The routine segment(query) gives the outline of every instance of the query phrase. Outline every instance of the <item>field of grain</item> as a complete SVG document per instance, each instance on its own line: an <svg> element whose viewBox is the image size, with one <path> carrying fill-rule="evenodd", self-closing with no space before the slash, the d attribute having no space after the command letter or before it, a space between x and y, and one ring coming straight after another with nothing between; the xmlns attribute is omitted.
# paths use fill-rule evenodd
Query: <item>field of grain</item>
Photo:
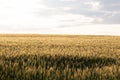
<svg viewBox="0 0 120 80"><path fill-rule="evenodd" d="M120 80L120 37L118 36L89 36L67 35L23 35L1 34L0 37L0 80Z"/></svg>

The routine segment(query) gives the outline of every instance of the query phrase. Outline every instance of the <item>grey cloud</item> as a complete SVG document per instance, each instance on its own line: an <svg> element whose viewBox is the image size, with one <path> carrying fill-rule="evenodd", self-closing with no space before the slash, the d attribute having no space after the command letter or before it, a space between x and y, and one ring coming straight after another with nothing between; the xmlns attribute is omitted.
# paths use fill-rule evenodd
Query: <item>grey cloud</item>
<svg viewBox="0 0 120 80"><path fill-rule="evenodd" d="M120 12L120 0L101 0L101 4L104 6L103 9L109 11L114 11L119 10Z"/></svg>
<svg viewBox="0 0 120 80"><path fill-rule="evenodd" d="M59 14L66 12L64 13L68 13L76 15L76 14L78 15L82 15L90 17L96 18L95 20L98 18L102 18L104 22L102 22L107 24L111 23L116 24L120 24L120 18L119 14L120 16L119 10L120 12L120 0L82 0L70 1L66 0L68 1L60 0L45 0L44 3L46 5L49 7L54 8L53 10L46 10L42 12L38 12L38 14L47 16ZM99 4L103 7L101 9L97 10L91 10L89 5L84 4L84 3L89 2L91 1L93 2L97 1L101 3ZM67 10L63 9L66 8L66 7L71 8ZM94 21L93 23L98 23L100 22ZM115 11L118 14L114 14Z"/></svg>
<svg viewBox="0 0 120 80"><path fill-rule="evenodd" d="M119 15L115 15L110 17L104 18L104 23L111 24L120 24L120 13Z"/></svg>

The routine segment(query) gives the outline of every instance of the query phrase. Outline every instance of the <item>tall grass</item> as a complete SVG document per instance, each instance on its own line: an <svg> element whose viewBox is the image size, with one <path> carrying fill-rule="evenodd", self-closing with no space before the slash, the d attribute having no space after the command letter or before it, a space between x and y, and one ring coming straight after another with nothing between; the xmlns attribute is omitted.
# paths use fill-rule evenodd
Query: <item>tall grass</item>
<svg viewBox="0 0 120 80"><path fill-rule="evenodd" d="M61 35L30 35L0 35L0 80L120 80L120 37L108 36L71 36L67 35L63 36Z"/></svg>

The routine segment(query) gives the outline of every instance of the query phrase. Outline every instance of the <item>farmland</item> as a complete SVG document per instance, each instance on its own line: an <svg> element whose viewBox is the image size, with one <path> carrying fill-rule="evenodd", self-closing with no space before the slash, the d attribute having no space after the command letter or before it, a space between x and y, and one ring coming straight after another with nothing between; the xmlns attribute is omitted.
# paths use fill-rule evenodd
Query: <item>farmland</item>
<svg viewBox="0 0 120 80"><path fill-rule="evenodd" d="M0 37L0 80L120 80L120 37L118 36L100 36L70 35L47 35L27 34L23 34L19 35L15 34L1 34Z"/></svg>

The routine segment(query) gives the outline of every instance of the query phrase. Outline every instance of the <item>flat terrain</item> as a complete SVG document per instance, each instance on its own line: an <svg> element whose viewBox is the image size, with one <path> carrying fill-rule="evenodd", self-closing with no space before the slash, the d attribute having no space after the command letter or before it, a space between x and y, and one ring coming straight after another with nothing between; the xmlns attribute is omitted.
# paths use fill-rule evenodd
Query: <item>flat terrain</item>
<svg viewBox="0 0 120 80"><path fill-rule="evenodd" d="M29 35L25 34L18 35L12 34L0 34L0 80L120 80L120 36L87 36L80 35L82 36L76 35L38 35L33 34Z"/></svg>

